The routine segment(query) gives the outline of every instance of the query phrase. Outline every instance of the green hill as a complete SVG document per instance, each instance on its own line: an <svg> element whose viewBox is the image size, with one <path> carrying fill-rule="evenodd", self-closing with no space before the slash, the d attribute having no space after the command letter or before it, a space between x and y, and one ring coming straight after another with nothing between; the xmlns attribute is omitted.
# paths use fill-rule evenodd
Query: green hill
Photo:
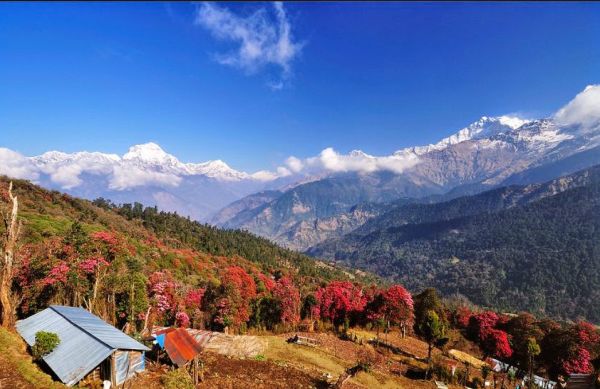
<svg viewBox="0 0 600 389"><path fill-rule="evenodd" d="M511 310L526 310L558 317L574 319L583 316L596 322L600 321L600 308L597 303L600 291L600 166L542 184L503 188L438 204L414 204L396 208L370 221L364 226L340 239L332 240L312 248L309 252L314 255L335 259L340 263L365 269L399 281L415 291L428 286L436 287L446 294L461 293L477 304Z"/></svg>
<svg viewBox="0 0 600 389"><path fill-rule="evenodd" d="M22 299L17 312L22 318L52 303L71 305L87 305L93 294L97 300L95 312L111 322L123 324L128 320L135 321L138 328L144 323L142 317L153 296L152 282L170 285L174 305L169 317L173 320L177 306L183 307L186 293L197 289L215 291L220 284L225 270L235 266L241 268L256 282L258 293L265 288L264 283L285 276L291 276L303 297L320 285L334 279L354 280L368 283L377 279L367 274L329 265L302 254L282 248L264 239L243 231L220 229L198 223L172 213L158 211L154 208L144 208L139 204L117 206L101 199L92 202L80 199L55 191L49 191L23 180L13 180L15 193L19 199L19 218L22 224L17 257L18 266L13 289ZM8 201L8 179L4 176L0 181L0 206L5 207Z"/></svg>

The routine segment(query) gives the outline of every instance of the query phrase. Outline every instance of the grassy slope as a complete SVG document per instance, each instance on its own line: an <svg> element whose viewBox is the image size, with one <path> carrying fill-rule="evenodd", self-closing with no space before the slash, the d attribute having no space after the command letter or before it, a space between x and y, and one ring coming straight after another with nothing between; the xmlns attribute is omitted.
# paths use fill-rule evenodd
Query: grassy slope
<svg viewBox="0 0 600 389"><path fill-rule="evenodd" d="M154 225L140 218L127 218L118 213L119 209L107 209L96 206L89 201L80 199L55 191L49 191L23 180L13 180L15 192L19 199L19 216L23 223L21 243L34 243L66 235L75 221L79 221L85 231L111 230L126 236L128 241L146 261L146 272L168 269L183 283L196 284L199 279L215 279L222 268L229 265L238 265L247 269L267 273L280 270L286 273L296 274L303 278L303 285L314 285L330 279L354 279L371 282L376 280L373 276L331 266L298 253L281 248L263 239L241 231L222 230L192 222L185 218L172 214L155 214ZM0 176L0 204L7 204L8 178ZM163 226L158 231L157 224ZM0 224L0 234L4 228Z"/></svg>
<svg viewBox="0 0 600 389"><path fill-rule="evenodd" d="M8 384L7 388L44 388L51 389L66 388L66 386L52 380L50 376L40 370L26 351L26 345L17 334L0 327L0 343L2 347L0 354L0 379L0 387L3 387L4 382Z"/></svg>

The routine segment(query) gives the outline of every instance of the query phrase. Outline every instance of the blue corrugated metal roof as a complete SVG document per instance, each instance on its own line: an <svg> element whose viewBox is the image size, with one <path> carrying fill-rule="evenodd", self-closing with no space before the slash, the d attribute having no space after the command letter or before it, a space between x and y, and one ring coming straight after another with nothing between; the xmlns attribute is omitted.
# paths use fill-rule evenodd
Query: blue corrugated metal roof
<svg viewBox="0 0 600 389"><path fill-rule="evenodd" d="M60 339L59 345L49 354L43 358L48 365L62 382L70 386L75 384L107 358L117 349L138 350L145 351L149 349L90 313L80 308L53 306L25 319L17 322L16 329L31 347L35 342L35 334L39 331L46 331L56 333Z"/></svg>
<svg viewBox="0 0 600 389"><path fill-rule="evenodd" d="M84 309L80 308L64 306L57 306L53 305L49 307L57 312L68 320L96 338L114 349L149 351L148 348L101 319Z"/></svg>
<svg viewBox="0 0 600 389"><path fill-rule="evenodd" d="M113 353L113 349L85 332L52 309L46 309L24 320L18 321L16 325L17 331L31 347L35 342L35 334L39 331L47 331L55 333L59 336L60 342L56 349L46 356L43 359L62 382L70 386L76 383Z"/></svg>

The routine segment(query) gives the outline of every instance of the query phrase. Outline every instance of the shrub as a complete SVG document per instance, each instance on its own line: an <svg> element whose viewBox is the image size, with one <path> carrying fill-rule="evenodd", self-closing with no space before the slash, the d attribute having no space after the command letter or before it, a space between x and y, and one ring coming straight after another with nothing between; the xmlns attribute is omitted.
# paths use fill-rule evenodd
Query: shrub
<svg viewBox="0 0 600 389"><path fill-rule="evenodd" d="M170 371L161 377L162 384L163 384L165 389L193 389L194 387L192 379L190 375L183 369L178 369Z"/></svg>
<svg viewBox="0 0 600 389"><path fill-rule="evenodd" d="M474 377L472 382L472 386L475 388L483 388L484 386L483 380L479 377Z"/></svg>
<svg viewBox="0 0 600 389"><path fill-rule="evenodd" d="M32 348L32 353L35 359L38 360L49 354L57 347L60 342L59 336L55 333L40 331L35 334L35 342Z"/></svg>

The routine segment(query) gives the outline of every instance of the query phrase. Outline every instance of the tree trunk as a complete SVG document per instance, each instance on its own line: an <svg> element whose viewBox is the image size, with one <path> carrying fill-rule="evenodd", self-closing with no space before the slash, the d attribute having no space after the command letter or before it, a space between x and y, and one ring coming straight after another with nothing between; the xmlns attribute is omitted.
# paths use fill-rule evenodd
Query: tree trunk
<svg viewBox="0 0 600 389"><path fill-rule="evenodd" d="M135 292L133 279L131 283L130 300L130 307L129 320L127 320L131 323L132 329L133 327L135 331L135 327L134 308L134 300L135 298L134 294Z"/></svg>
<svg viewBox="0 0 600 389"><path fill-rule="evenodd" d="M433 344L432 342L428 342L428 351L427 364L426 379L429 379L429 376L431 368L431 358L432 354Z"/></svg>
<svg viewBox="0 0 600 389"><path fill-rule="evenodd" d="M5 231L0 249L0 312L2 320L2 327L11 328L15 325L15 315L16 307L13 301L18 300L13 296L12 287L13 277L14 255L17 239L19 232L19 226L17 222L18 204L18 198L12 194L12 181L9 185L8 195L12 203L12 209L10 214L3 214L5 227Z"/></svg>
<svg viewBox="0 0 600 389"><path fill-rule="evenodd" d="M146 330L150 330L149 331L152 329L148 329L149 318L151 309L151 306L149 306L146 313L144 320L144 324L143 326L142 333L145 333Z"/></svg>

